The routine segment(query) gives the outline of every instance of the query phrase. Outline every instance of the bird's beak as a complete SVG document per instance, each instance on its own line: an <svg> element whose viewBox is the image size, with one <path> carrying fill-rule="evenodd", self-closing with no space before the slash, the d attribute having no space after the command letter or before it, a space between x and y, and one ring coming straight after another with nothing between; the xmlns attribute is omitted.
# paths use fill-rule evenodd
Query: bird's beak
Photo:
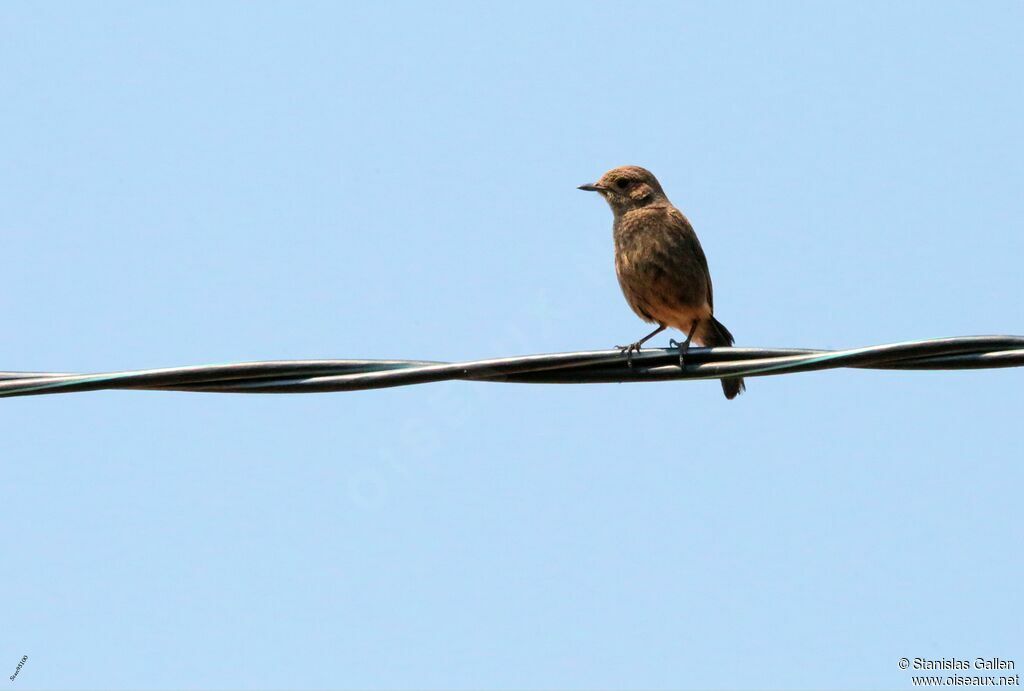
<svg viewBox="0 0 1024 691"><path fill-rule="evenodd" d="M598 192L603 191L607 189L606 187L595 183L592 184L588 183L589 184L580 185L577 189L585 191L593 191Z"/></svg>

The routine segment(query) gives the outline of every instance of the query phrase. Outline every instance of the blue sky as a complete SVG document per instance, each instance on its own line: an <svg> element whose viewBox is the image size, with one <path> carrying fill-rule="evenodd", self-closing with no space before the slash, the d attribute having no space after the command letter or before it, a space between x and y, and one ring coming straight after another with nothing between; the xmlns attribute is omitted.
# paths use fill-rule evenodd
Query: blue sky
<svg viewBox="0 0 1024 691"><path fill-rule="evenodd" d="M87 372L263 359L372 357L450 360L610 347L648 331L624 303L613 275L609 209L575 187L622 163L648 166L698 229L715 279L716 313L743 345L839 348L951 335L1022 334L1024 170L1023 6L1018 3L610 3L545 4L5 3L0 9L0 248L1 369ZM519 688L911 688L898 658L999 656L1023 664L1021 371L940 373L836 371L750 380L747 394L727 403L715 381L569 387L453 383L358 393L271 397L148 392L106 392L0 400L3 477L0 674L29 656L12 688Z"/></svg>

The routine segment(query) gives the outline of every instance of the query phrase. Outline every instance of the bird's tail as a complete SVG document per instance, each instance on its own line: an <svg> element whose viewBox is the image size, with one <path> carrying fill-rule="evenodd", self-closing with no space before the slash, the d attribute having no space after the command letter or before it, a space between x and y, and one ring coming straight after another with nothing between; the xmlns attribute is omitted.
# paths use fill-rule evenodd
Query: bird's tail
<svg viewBox="0 0 1024 691"><path fill-rule="evenodd" d="M731 346L734 342L733 336L724 325L712 316L709 321L704 333L703 343L708 347ZM745 384L743 378L726 378L721 380L723 391L727 399L732 399L745 390Z"/></svg>

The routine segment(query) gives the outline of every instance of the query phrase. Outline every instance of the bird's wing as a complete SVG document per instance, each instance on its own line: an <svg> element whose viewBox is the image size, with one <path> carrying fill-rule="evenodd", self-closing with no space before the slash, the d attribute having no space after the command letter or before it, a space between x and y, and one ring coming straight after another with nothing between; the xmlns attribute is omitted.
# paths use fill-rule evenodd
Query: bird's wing
<svg viewBox="0 0 1024 691"><path fill-rule="evenodd" d="M681 250L691 252L696 258L705 276L707 288L707 299L708 305L713 312L713 291L711 278L706 257L694 229L684 214L677 209L673 207L668 210L668 215L671 227L676 231L676 241L682 245Z"/></svg>

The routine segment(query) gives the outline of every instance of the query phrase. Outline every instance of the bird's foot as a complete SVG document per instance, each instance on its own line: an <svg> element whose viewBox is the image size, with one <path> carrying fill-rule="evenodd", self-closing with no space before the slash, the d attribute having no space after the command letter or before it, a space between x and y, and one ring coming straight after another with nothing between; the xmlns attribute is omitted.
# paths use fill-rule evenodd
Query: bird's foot
<svg viewBox="0 0 1024 691"><path fill-rule="evenodd" d="M669 343L670 347L677 347L679 354L679 365L681 369L685 369L685 357L690 345L690 340L689 338L682 342L678 342L674 339L670 339Z"/></svg>
<svg viewBox="0 0 1024 691"><path fill-rule="evenodd" d="M639 353L642 345L642 341L638 341L625 346L617 345L614 347L620 350L620 354L625 354L627 357L627 362L630 368L633 366L633 362L632 357L634 352Z"/></svg>

